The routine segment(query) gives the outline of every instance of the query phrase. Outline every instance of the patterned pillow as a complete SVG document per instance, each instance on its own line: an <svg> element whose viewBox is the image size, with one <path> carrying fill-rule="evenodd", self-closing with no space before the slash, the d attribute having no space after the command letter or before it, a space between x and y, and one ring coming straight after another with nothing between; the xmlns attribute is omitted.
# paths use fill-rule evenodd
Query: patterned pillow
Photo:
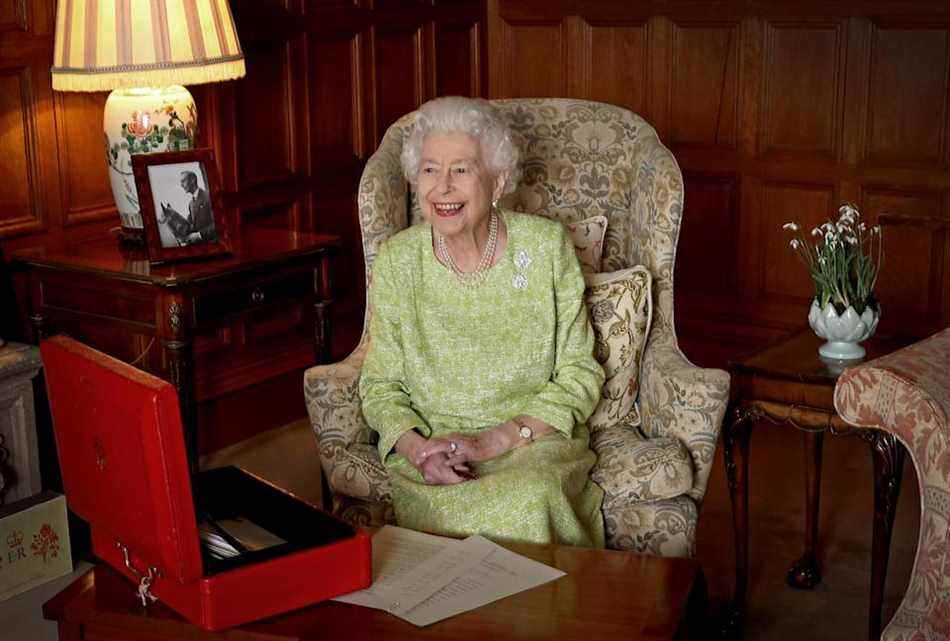
<svg viewBox="0 0 950 641"><path fill-rule="evenodd" d="M652 311L651 290L652 277L649 271L642 265L614 272L586 275L585 299L591 323L595 333L595 357L605 370L606 378L599 403L588 421L589 428L593 432L622 423L635 426L640 424L639 412L635 403L638 394L640 364L650 327Z"/></svg>
<svg viewBox="0 0 950 641"><path fill-rule="evenodd" d="M693 461L684 444L675 437L662 437L646 439L634 428L622 425L594 433L590 446L598 456L590 477L605 491L604 504L610 506L667 499L682 495L692 489L694 480Z"/></svg>
<svg viewBox="0 0 950 641"><path fill-rule="evenodd" d="M603 247L603 241L606 233L608 220L606 216L599 215L574 223L564 223L573 242L582 271L586 274L593 274L600 270Z"/></svg>

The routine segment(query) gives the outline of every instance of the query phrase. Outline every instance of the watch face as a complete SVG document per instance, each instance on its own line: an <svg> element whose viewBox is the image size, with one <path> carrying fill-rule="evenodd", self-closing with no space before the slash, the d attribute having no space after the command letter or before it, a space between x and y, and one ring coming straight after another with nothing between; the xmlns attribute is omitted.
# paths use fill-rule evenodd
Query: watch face
<svg viewBox="0 0 950 641"><path fill-rule="evenodd" d="M528 426L522 425L520 428L519 433L521 437L526 440L530 440L533 434L532 430Z"/></svg>

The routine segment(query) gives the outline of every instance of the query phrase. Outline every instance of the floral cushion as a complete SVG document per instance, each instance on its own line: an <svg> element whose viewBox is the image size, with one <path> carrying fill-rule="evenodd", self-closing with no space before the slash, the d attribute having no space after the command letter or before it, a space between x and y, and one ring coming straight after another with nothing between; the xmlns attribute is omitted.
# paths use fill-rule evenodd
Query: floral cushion
<svg viewBox="0 0 950 641"><path fill-rule="evenodd" d="M588 421L592 433L623 422L629 425L640 425L640 416L635 403L639 389L639 369L651 323L652 308L651 291L651 275L644 266L636 267L609 273L587 275L585 297L592 326L595 332L595 356L605 371L606 379L602 388L601 399Z"/></svg>
<svg viewBox="0 0 950 641"><path fill-rule="evenodd" d="M598 456L590 477L606 492L605 503L651 501L671 498L688 492L693 487L693 461L683 443L674 437L644 438L637 429L626 425L621 425L595 433L592 437L591 447Z"/></svg>
<svg viewBox="0 0 950 641"><path fill-rule="evenodd" d="M584 274L600 272L603 247L603 241L606 234L608 221L606 217L597 215L575 223L566 223L565 226L573 242L578 259Z"/></svg>

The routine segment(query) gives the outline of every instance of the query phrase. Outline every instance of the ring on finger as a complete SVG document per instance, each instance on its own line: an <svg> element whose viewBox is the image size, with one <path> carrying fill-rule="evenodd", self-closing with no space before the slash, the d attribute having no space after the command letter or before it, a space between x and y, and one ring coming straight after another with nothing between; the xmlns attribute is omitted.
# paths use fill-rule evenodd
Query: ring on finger
<svg viewBox="0 0 950 641"><path fill-rule="evenodd" d="M453 454L457 451L458 447L456 443L456 442L453 441L449 443L449 450L451 454Z"/></svg>

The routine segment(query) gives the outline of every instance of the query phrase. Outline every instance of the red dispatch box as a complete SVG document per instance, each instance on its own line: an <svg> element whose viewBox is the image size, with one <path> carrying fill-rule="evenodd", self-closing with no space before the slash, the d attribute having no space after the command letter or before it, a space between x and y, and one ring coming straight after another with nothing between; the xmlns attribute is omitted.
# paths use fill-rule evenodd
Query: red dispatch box
<svg viewBox="0 0 950 641"><path fill-rule="evenodd" d="M142 600L156 597L193 623L210 630L218 630L281 613L371 585L371 540L365 533L236 468L219 468L190 477L176 392L170 384L64 336L58 336L42 342L41 349L68 507L91 524L94 553L138 584Z"/></svg>

